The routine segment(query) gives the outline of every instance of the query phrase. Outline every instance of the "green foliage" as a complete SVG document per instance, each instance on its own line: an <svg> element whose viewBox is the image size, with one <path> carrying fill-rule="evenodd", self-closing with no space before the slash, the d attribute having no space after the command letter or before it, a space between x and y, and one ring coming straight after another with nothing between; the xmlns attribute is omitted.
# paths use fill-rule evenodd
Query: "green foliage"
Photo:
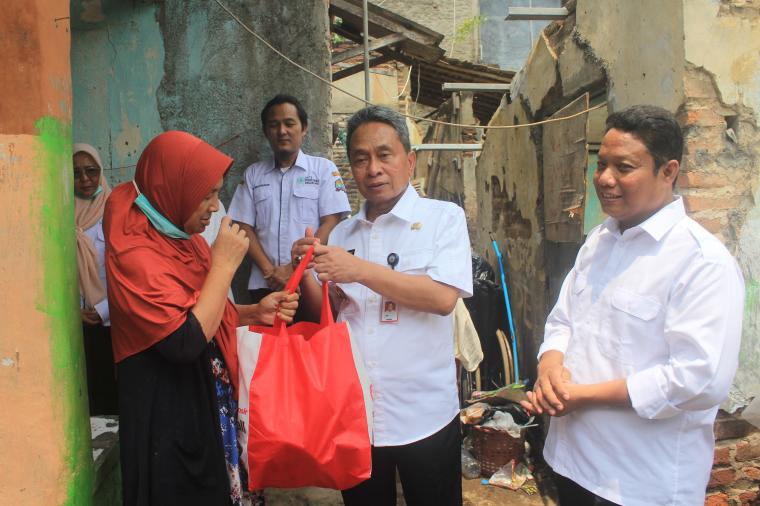
<svg viewBox="0 0 760 506"><path fill-rule="evenodd" d="M457 28L453 38L455 42L459 42L463 41L467 37L478 27L487 19L483 16L476 16L465 19Z"/></svg>

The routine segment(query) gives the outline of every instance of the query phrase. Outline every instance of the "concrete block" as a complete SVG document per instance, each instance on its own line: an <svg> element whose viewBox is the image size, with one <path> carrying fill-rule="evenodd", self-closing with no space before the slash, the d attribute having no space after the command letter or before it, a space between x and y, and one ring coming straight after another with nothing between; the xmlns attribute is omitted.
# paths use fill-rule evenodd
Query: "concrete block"
<svg viewBox="0 0 760 506"><path fill-rule="evenodd" d="M594 85L602 82L605 78L601 65L594 62L584 54L584 52L573 40L568 40L559 56L558 64L563 93L567 97L574 97L582 90L588 89Z"/></svg>
<svg viewBox="0 0 760 506"><path fill-rule="evenodd" d="M514 91L527 101L533 116L540 109L543 101L551 89L557 86L559 77L557 64L558 58L543 32L532 50L525 65L521 71L521 78L518 84L519 89Z"/></svg>

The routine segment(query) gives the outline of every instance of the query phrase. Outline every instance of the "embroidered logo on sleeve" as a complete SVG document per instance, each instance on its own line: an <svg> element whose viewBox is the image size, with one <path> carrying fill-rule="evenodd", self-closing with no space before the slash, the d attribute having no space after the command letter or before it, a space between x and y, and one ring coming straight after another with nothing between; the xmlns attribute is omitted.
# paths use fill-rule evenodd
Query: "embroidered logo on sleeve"
<svg viewBox="0 0 760 506"><path fill-rule="evenodd" d="M335 180L335 191L341 191L346 192L346 190L345 185L343 181L339 176L339 178Z"/></svg>

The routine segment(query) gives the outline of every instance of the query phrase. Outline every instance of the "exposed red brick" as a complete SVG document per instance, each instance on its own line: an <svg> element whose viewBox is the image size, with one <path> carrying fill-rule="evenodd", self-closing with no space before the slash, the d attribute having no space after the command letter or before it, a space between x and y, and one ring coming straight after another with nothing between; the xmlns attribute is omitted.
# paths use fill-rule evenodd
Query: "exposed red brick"
<svg viewBox="0 0 760 506"><path fill-rule="evenodd" d="M725 176L712 173L708 174L695 171L683 171L679 173L677 186L683 188L701 188L705 189L712 188L722 188L728 186L729 182Z"/></svg>
<svg viewBox="0 0 760 506"><path fill-rule="evenodd" d="M693 217L696 221L712 234L717 234L726 229L728 221L727 217L712 219L701 218L697 217Z"/></svg>
<svg viewBox="0 0 760 506"><path fill-rule="evenodd" d="M687 111L686 120L686 125L711 126L721 126L725 129L725 118L713 110L708 108L699 109Z"/></svg>
<svg viewBox="0 0 760 506"><path fill-rule="evenodd" d="M686 97L691 98L713 98L717 95L712 81L704 75L698 74L691 72L687 72L684 82L684 89Z"/></svg>
<svg viewBox="0 0 760 506"><path fill-rule="evenodd" d="M742 469L742 470L745 476L750 479L754 481L760 482L760 468L756 467L746 467Z"/></svg>
<svg viewBox="0 0 760 506"><path fill-rule="evenodd" d="M732 468L725 468L721 469L712 469L710 480L708 484L708 488L710 488L728 485L732 483L736 480L736 471Z"/></svg>
<svg viewBox="0 0 760 506"><path fill-rule="evenodd" d="M714 434L717 441L728 439L735 439L744 437L757 430L753 426L744 420L738 419L720 410L714 425Z"/></svg>
<svg viewBox="0 0 760 506"><path fill-rule="evenodd" d="M760 458L760 440L753 438L751 440L739 442L736 447L735 460L742 462L758 458Z"/></svg>
<svg viewBox="0 0 760 506"><path fill-rule="evenodd" d="M716 127L704 126L696 124L697 129L690 133L687 131L685 151L690 154L695 154L700 151L709 153L716 154L724 150L726 146L725 126Z"/></svg>
<svg viewBox="0 0 760 506"><path fill-rule="evenodd" d="M739 497L742 506L748 506L757 504L756 499L757 501L758 495L758 491L748 491L740 494Z"/></svg>
<svg viewBox="0 0 760 506"><path fill-rule="evenodd" d="M687 209L690 212L697 212L705 210L721 210L732 209L737 206L737 197L735 196L716 197L712 196L707 196L687 195L684 198Z"/></svg>
<svg viewBox="0 0 760 506"><path fill-rule="evenodd" d="M727 465L731 464L730 463L730 448L726 447L718 447L720 448L715 448L713 466Z"/></svg>
<svg viewBox="0 0 760 506"><path fill-rule="evenodd" d="M727 495L723 493L717 493L719 494L714 494L707 496L705 502L705 506L728 506L729 504Z"/></svg>

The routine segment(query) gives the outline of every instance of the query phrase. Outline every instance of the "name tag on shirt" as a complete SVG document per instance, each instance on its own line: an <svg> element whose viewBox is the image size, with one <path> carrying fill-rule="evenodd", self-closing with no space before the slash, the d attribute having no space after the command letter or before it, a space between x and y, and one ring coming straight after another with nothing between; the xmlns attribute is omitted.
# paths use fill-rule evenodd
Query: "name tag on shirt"
<svg viewBox="0 0 760 506"><path fill-rule="evenodd" d="M394 301L387 299L383 296L382 300L380 320L381 323L398 323L399 319L399 310L398 306Z"/></svg>

